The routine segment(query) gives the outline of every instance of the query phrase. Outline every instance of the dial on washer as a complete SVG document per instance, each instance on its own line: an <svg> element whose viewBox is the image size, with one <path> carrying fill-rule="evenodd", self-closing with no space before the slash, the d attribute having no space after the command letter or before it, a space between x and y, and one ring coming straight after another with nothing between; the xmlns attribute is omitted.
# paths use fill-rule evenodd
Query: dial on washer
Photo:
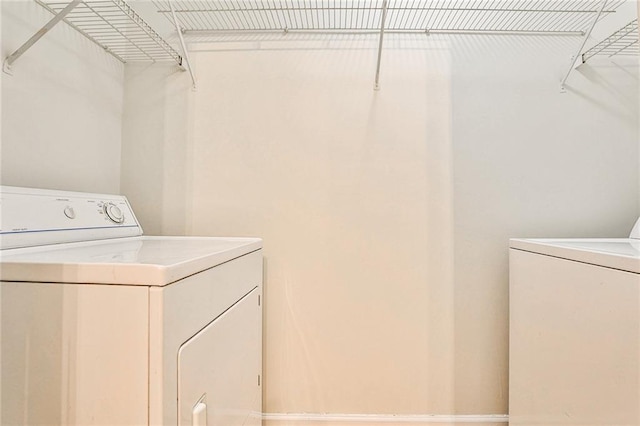
<svg viewBox="0 0 640 426"><path fill-rule="evenodd" d="M117 224L120 224L124 222L124 215L122 211L119 207L112 203L106 203L103 208L106 215L108 219Z"/></svg>

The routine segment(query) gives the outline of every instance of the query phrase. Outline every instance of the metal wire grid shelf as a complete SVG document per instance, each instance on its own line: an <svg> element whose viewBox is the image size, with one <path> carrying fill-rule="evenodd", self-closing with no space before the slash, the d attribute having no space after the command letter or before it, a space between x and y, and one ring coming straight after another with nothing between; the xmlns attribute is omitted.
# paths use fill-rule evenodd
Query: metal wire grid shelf
<svg viewBox="0 0 640 426"><path fill-rule="evenodd" d="M188 65L188 53L182 34L186 32L216 33L290 31L367 33L378 31L380 35L375 84L377 89L384 32L465 33L559 35L583 35L583 40L575 56L586 60L596 54L638 54L637 19L582 55L582 50L596 22L616 10L626 0L322 0L152 0L158 11L176 27L185 61ZM172 60L181 65L183 58L123 0L34 0L55 14L51 21L3 61L3 71L10 73L12 64L59 21L63 20L123 62L143 60L148 61ZM562 81L562 89L571 71L572 66ZM195 86L195 77L191 68L187 66Z"/></svg>
<svg viewBox="0 0 640 426"><path fill-rule="evenodd" d="M86 0L80 2L69 12L64 16L64 21L85 36L102 47L109 53L122 62L135 61L176 61L179 65L183 62L181 55L171 46L132 9L124 0ZM55 15L60 13L63 9L69 5L69 1L60 2L44 0L35 1Z"/></svg>
<svg viewBox="0 0 640 426"><path fill-rule="evenodd" d="M582 62L584 63L588 60L597 55L605 55L611 57L619 55L636 56L640 53L638 37L638 19L634 20L582 54Z"/></svg>
<svg viewBox="0 0 640 426"><path fill-rule="evenodd" d="M384 8L387 12L384 28L384 32L500 33L567 34L571 35L582 34L597 14L602 0L388 0L386 6L382 0L176 0L170 0L174 7L180 25L184 31L216 32L261 31L351 31L356 32L379 31ZM170 20L172 19L169 0L153 0L159 12ZM614 12L625 0L610 0L600 15L600 18Z"/></svg>

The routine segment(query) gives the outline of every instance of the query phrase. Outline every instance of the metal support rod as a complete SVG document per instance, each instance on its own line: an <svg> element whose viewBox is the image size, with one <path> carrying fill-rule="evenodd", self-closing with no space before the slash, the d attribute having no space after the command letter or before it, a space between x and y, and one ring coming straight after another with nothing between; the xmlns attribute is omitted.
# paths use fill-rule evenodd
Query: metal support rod
<svg viewBox="0 0 640 426"><path fill-rule="evenodd" d="M169 0L168 2L170 6L173 18L173 19L183 52L183 56L187 64L187 67L191 77L192 81L192 86L194 90L196 87L196 82L195 77L190 60L189 59L188 53L182 32L182 28L180 27L172 0Z"/></svg>
<svg viewBox="0 0 640 426"><path fill-rule="evenodd" d="M75 8L82 0L73 0L62 10L57 14L27 41L14 52L5 59L3 65L3 70L6 72L10 72L11 65L23 54L31 47L51 29Z"/></svg>
<svg viewBox="0 0 640 426"><path fill-rule="evenodd" d="M582 51L589 37L601 15L607 3L607 0L603 0L601 6L589 28L585 34L581 43L576 53L573 57L573 59L567 72L561 82L561 91L565 92L565 84L574 67L575 64L581 56Z"/></svg>
<svg viewBox="0 0 640 426"><path fill-rule="evenodd" d="M343 34L365 35L380 34L379 30L360 29L346 28L342 29L284 28L276 28L274 29L252 29L230 30L189 30L188 35L214 36L221 35L254 34L287 34L326 34L330 35ZM431 29L426 31L425 28L397 30L386 28L383 33L388 34L424 34L429 35L436 34L485 35L495 35L499 36L504 35L531 36L553 36L582 37L585 31L545 31L511 30L465 30L457 29L437 30Z"/></svg>
<svg viewBox="0 0 640 426"><path fill-rule="evenodd" d="M453 29L431 29L427 30L422 29L385 29L385 34L423 34L431 35L435 34L452 35L495 35L540 36L584 36L585 31L556 31L512 30L475 30ZM248 34L278 34L285 33L300 34L357 35L369 35L380 34L380 30L362 29L303 29L289 28L279 29L245 29L197 30L188 30L188 35L199 35L206 36Z"/></svg>
<svg viewBox="0 0 640 426"><path fill-rule="evenodd" d="M387 0L383 1L381 22L379 43L376 72L374 89L379 91L379 81L381 61L382 50L384 33L385 27L385 23L387 12Z"/></svg>

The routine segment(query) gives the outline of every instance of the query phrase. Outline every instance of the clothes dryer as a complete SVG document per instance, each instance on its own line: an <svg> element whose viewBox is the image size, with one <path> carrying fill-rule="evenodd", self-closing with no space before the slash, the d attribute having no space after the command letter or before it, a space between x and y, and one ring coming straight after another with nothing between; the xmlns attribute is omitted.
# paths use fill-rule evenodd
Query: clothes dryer
<svg viewBox="0 0 640 426"><path fill-rule="evenodd" d="M256 238L145 237L126 197L120 196L32 189L1 186L0 256L2 424L111 425L259 425L261 421L262 291L262 241Z"/></svg>

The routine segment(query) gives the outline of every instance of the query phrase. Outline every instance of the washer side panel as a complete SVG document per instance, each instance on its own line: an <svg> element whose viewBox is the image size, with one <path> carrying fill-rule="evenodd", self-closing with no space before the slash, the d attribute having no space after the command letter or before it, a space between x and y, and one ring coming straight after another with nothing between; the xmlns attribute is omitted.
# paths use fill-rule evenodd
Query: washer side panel
<svg viewBox="0 0 640 426"><path fill-rule="evenodd" d="M148 347L148 291L145 287L2 282L0 286L2 306L2 424L127 425L147 425L148 383L147 355Z"/></svg>

